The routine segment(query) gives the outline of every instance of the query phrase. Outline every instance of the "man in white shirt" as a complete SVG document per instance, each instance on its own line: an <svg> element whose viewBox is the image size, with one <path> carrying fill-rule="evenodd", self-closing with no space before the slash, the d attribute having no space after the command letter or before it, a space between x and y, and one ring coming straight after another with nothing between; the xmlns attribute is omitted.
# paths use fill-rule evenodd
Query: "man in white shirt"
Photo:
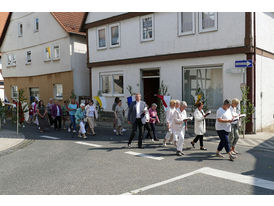
<svg viewBox="0 0 274 206"><path fill-rule="evenodd" d="M179 156L180 156L184 155L183 151L183 147L185 132L185 123L187 120L187 115L186 110L187 104L185 101L181 101L180 104L179 110L176 110L174 116L172 125L172 129L174 137L174 139L178 140L176 147L177 147L177 152L175 153Z"/></svg>
<svg viewBox="0 0 274 206"><path fill-rule="evenodd" d="M128 146L129 148L131 147L131 143L134 137L138 126L139 131L138 142L138 148L143 148L142 145L142 141L144 130L144 126L142 122L142 118L143 118L145 114L145 110L146 104L144 101L141 101L141 94L136 94L135 97L136 101L132 102L129 108L128 115L128 123L132 125L132 131L128 142Z"/></svg>
<svg viewBox="0 0 274 206"><path fill-rule="evenodd" d="M216 117L216 125L215 123L216 130L220 139L220 142L217 149L216 156L220 157L224 157L224 156L220 154L221 150L224 148L229 155L229 158L232 162L235 158L230 150L229 141L228 137L230 132L231 132L231 124L233 121L232 113L231 112L229 108L230 108L230 104L231 104L229 100L225 100L222 107L221 107L217 110Z"/></svg>
<svg viewBox="0 0 274 206"><path fill-rule="evenodd" d="M163 146L166 146L166 142L169 141L170 141L171 136L173 135L172 128L172 124L175 111L176 111L175 106L175 102L176 102L175 100L171 100L170 102L170 106L166 112L166 121L168 130L163 142Z"/></svg>

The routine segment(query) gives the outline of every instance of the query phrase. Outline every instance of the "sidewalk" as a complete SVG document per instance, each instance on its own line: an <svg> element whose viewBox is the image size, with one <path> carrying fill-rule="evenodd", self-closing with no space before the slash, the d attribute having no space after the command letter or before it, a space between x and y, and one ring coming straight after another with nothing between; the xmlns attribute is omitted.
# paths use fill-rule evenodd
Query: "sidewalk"
<svg viewBox="0 0 274 206"><path fill-rule="evenodd" d="M0 152L7 150L15 146L20 144L21 143L25 140L25 138L23 134L19 133L17 137L16 132L16 131L7 130L5 129L1 129L0 132Z"/></svg>

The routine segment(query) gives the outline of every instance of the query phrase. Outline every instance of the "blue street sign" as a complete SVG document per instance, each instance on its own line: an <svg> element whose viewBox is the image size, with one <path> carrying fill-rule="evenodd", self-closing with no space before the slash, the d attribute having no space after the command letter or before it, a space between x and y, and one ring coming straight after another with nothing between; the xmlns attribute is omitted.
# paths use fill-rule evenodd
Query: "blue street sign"
<svg viewBox="0 0 274 206"><path fill-rule="evenodd" d="M235 61L235 67L241 68L252 67L252 63L253 64L252 60L242 60L238 61Z"/></svg>

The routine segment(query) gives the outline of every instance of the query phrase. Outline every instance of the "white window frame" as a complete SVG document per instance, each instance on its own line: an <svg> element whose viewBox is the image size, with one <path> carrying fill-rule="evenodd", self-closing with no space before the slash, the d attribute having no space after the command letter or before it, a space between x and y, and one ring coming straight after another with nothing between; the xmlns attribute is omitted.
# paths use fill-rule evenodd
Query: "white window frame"
<svg viewBox="0 0 274 206"><path fill-rule="evenodd" d="M58 44L54 45L53 45L51 49L52 53L51 51L51 56L52 60L60 60L60 53L61 49L60 51L60 45ZM59 57L55 57L54 47L58 47L59 49Z"/></svg>
<svg viewBox="0 0 274 206"><path fill-rule="evenodd" d="M32 54L31 50L27 50L29 51L26 51L26 63L24 64L28 65L32 63ZM28 62L28 52L30 52L30 62Z"/></svg>
<svg viewBox="0 0 274 206"><path fill-rule="evenodd" d="M140 18L140 36L141 42L153 41L154 39L155 33L154 35L155 30L154 25L154 15L152 14L148 15L142 16ZM148 39L144 39L143 36L143 19L146 18L147 18L150 17L152 18L152 37Z"/></svg>
<svg viewBox="0 0 274 206"><path fill-rule="evenodd" d="M16 66L16 56L13 54L7 54L7 67L11 67ZM11 63L9 63L9 56L11 56Z"/></svg>
<svg viewBox="0 0 274 206"><path fill-rule="evenodd" d="M112 48L119 47L121 43L121 34L120 27L120 23L117 23L109 25L109 31L108 29L109 33L109 47ZM114 27L115 27L118 26L118 44L116 45L112 45L112 35L111 28Z"/></svg>
<svg viewBox="0 0 274 206"><path fill-rule="evenodd" d="M45 47L44 50L44 61L46 62L47 61L51 61L52 57L52 50L51 52L52 48L49 46L47 47ZM50 50L50 56L48 59L47 56L46 49L49 48Z"/></svg>
<svg viewBox="0 0 274 206"><path fill-rule="evenodd" d="M199 12L199 33L214 31L217 31L218 29L218 12L214 12L215 18L214 27L206 29L203 29L202 26L202 13L205 13L203 12Z"/></svg>
<svg viewBox="0 0 274 206"><path fill-rule="evenodd" d="M114 75L119 75L123 76L123 80L124 78L124 73L122 72L112 72L110 73L100 73L99 75L100 91L102 91L102 95L105 96L114 96L123 97L124 95L125 90L124 87L124 80L123 83L123 92L122 94L116 93L114 93ZM111 84L111 92L109 93L103 93L102 87L103 88L102 76L110 76L112 77Z"/></svg>
<svg viewBox="0 0 274 206"><path fill-rule="evenodd" d="M182 27L181 16L183 14L180 14L185 12L178 12L178 36L182 36L195 34L195 26L196 28L195 24L196 20L195 15L196 17L195 13L196 14L195 12L190 12L188 13L192 13L192 31L184 32L182 32L182 28L180 27Z"/></svg>
<svg viewBox="0 0 274 206"><path fill-rule="evenodd" d="M23 35L23 24L22 23L18 23L18 37L22 37ZM22 31L21 33L20 26L21 24L22 26Z"/></svg>
<svg viewBox="0 0 274 206"><path fill-rule="evenodd" d="M40 18L36 17L34 19L34 32L38 32L39 30L40 24L39 19ZM38 19L38 30L36 27L36 19Z"/></svg>
<svg viewBox="0 0 274 206"><path fill-rule="evenodd" d="M53 87L54 99L58 100L62 100L64 96L64 89L63 84L57 83L53 85ZM57 85L62 85L62 96L56 96L57 94Z"/></svg>
<svg viewBox="0 0 274 206"><path fill-rule="evenodd" d="M18 86L16 85L11 85L10 89L11 87L11 98L13 99L17 99L19 94L17 93L19 93L18 90ZM16 96L14 96L13 89L13 87L16 87L17 88L17 92Z"/></svg>
<svg viewBox="0 0 274 206"><path fill-rule="evenodd" d="M96 35L97 41L96 39L97 45L97 50L102 50L107 49L108 43L107 38L108 40L107 35L107 27L105 26L101 27L100 27L96 29ZM105 29L105 47L99 47L99 30L103 30L101 29Z"/></svg>

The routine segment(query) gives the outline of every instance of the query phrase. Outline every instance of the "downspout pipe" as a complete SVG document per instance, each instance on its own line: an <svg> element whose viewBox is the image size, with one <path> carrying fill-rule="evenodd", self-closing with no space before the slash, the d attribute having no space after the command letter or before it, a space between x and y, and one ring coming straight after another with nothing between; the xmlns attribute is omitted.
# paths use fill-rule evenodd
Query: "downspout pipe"
<svg viewBox="0 0 274 206"><path fill-rule="evenodd" d="M254 131L253 131L256 135L256 12L254 12L253 15L253 30L254 34L253 32L254 46L254 70L253 68L254 76L254 106L255 110L254 115Z"/></svg>

